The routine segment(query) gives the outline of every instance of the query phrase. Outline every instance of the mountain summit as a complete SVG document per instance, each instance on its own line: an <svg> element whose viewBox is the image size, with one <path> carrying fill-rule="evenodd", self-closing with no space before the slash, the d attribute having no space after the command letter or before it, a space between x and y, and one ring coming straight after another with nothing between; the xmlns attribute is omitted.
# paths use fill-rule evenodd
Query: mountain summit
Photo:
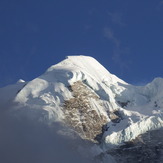
<svg viewBox="0 0 163 163"><path fill-rule="evenodd" d="M119 162L120 160L115 152L115 149L124 147L127 144L144 144L147 140L145 135L150 132L156 132L154 131L162 132L163 122L163 78L157 78L145 86L136 86L130 85L109 72L97 61L94 58L86 56L68 56L66 59L59 63L48 68L44 74L28 82L18 82L15 84L0 89L0 106L4 107L8 105L12 106L11 110L18 116L25 115L37 121L40 121L46 124L51 125L57 122L72 129L73 131L83 139L91 142L100 144L100 148L105 156L110 152L113 156L116 155ZM162 142L160 142L159 150L162 148Z"/></svg>

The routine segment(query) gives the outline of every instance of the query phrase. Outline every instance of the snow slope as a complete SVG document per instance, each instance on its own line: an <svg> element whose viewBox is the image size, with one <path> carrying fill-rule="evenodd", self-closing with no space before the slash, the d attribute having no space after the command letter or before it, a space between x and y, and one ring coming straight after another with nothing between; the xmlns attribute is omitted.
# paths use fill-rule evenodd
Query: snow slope
<svg viewBox="0 0 163 163"><path fill-rule="evenodd" d="M139 135L151 130L154 130L163 127L163 78L157 78L145 86L136 86L130 85L109 72L99 63L94 58L86 56L70 56L61 62L52 66L42 75L29 82L20 82L12 86L8 86L0 89L0 102L3 106L9 101L15 106L13 110L17 110L19 112L30 110L28 112L29 116L34 117L49 124L53 122L60 122L65 123L65 101L68 101L74 98L74 93L70 88L75 83L79 81L83 84L83 88L90 91L83 91L92 94L89 98L87 93L86 96L86 101L89 101L87 108L91 113L93 109L97 113L98 117L104 117L106 121L105 131L102 138L102 148L106 150L134 139ZM85 114L73 113L78 114L76 119L79 123L83 123L82 116ZM96 100L92 97L97 97Z"/></svg>

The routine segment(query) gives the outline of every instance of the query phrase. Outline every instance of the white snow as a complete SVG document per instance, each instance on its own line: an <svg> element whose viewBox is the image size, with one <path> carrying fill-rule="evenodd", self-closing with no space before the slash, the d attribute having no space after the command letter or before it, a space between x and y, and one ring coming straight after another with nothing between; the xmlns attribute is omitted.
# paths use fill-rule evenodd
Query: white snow
<svg viewBox="0 0 163 163"><path fill-rule="evenodd" d="M20 79L16 82L19 83L23 83L26 82L22 79Z"/></svg>

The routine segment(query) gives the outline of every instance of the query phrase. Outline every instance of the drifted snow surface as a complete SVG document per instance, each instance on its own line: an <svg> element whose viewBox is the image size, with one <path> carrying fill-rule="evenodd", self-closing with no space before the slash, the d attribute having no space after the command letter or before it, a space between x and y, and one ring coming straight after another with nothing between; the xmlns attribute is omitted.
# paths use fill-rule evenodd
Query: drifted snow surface
<svg viewBox="0 0 163 163"><path fill-rule="evenodd" d="M92 107L98 113L107 117L107 126L102 138L102 147L103 151L110 149L134 139L150 130L155 130L163 127L163 78L157 78L145 86L136 86L130 85L109 72L99 63L93 57L83 56L68 56L66 59L59 63L50 67L44 74L33 80L28 82L21 80L15 84L0 89L0 106L3 107L12 104L17 113L26 108L30 108L27 114L33 118L36 118L43 122L50 124L54 122L63 122L65 117L63 109L64 103L65 101L73 98L73 95L69 88L74 82L80 81L86 85L94 94L99 97L99 100L89 99ZM117 122L113 121L109 115L114 112L118 113L119 121Z"/></svg>

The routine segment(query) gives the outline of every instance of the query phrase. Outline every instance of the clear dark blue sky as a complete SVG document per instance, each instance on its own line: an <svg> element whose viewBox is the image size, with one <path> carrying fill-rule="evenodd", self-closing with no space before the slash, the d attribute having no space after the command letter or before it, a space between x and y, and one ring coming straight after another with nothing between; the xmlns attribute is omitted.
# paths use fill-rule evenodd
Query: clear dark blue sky
<svg viewBox="0 0 163 163"><path fill-rule="evenodd" d="M14 83L21 78L28 81L40 75L50 66L59 62L65 58L65 56L79 54L88 55L94 57L110 71L127 82L134 84L142 84L150 81L156 77L163 77L163 0L76 0L0 0L0 87L4 86L8 84Z"/></svg>

